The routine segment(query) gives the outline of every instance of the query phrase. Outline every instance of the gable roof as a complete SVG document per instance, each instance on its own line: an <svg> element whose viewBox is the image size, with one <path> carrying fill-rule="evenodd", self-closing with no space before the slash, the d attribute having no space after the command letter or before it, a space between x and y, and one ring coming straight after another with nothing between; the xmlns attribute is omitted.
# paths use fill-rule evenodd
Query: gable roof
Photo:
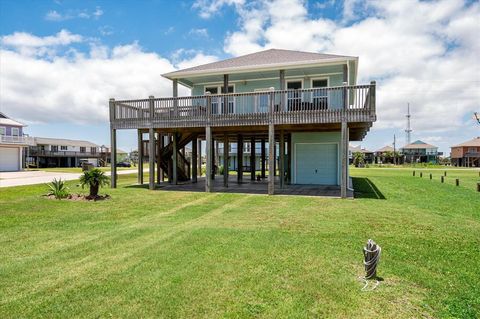
<svg viewBox="0 0 480 319"><path fill-rule="evenodd" d="M473 139L462 143L457 145L451 146L452 148L455 147L480 147L480 137L477 137Z"/></svg>
<svg viewBox="0 0 480 319"><path fill-rule="evenodd" d="M433 148L437 148L439 147L429 144L428 144L420 140L418 140L414 142L406 145L401 148L406 149L422 149Z"/></svg>
<svg viewBox="0 0 480 319"><path fill-rule="evenodd" d="M359 57L319 53L307 52L278 49L271 49L228 59L201 65L172 72L161 75L169 79L179 78L183 76L204 74L208 73L217 74L229 73L237 71L241 71L256 70L264 68L269 68L294 66L325 63L352 60L357 61Z"/></svg>
<svg viewBox="0 0 480 319"><path fill-rule="evenodd" d="M379 153L385 152L389 151L387 152L392 152L394 151L393 147L386 145L388 146L385 146L375 151Z"/></svg>
<svg viewBox="0 0 480 319"><path fill-rule="evenodd" d="M366 153L373 153L373 152L367 149L363 148L360 147L362 146L349 146L349 151L351 151L353 153L357 152Z"/></svg>
<svg viewBox="0 0 480 319"><path fill-rule="evenodd" d="M35 144L50 145L61 145L68 146L89 147L99 147L98 145L91 142L82 140L60 139L56 138L52 138L34 137L35 143Z"/></svg>
<svg viewBox="0 0 480 319"><path fill-rule="evenodd" d="M27 125L24 125L24 124L14 120L4 114L5 113L0 112L0 125L20 126L23 127Z"/></svg>

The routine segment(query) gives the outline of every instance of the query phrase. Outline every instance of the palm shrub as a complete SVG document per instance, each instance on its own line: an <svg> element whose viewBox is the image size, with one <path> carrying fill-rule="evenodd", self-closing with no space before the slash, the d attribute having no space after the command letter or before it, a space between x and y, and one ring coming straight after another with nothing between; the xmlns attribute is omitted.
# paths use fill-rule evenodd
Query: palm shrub
<svg viewBox="0 0 480 319"><path fill-rule="evenodd" d="M354 152L353 155L353 165L354 163L355 167L362 166L365 162L365 157L364 153L360 152Z"/></svg>
<svg viewBox="0 0 480 319"><path fill-rule="evenodd" d="M48 196L52 195L57 199L61 199L67 197L69 194L68 188L63 180L54 178L47 186L49 187L49 191Z"/></svg>
<svg viewBox="0 0 480 319"><path fill-rule="evenodd" d="M109 177L102 171L98 169L91 169L93 170L85 171L79 180L82 187L89 186L89 197L96 197L98 194L99 188L105 186L109 184Z"/></svg>

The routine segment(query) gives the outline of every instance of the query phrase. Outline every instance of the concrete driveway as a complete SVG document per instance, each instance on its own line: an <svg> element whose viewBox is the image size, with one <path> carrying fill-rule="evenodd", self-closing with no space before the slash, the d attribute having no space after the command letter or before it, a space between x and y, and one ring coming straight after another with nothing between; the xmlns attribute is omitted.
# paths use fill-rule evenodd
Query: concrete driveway
<svg viewBox="0 0 480 319"><path fill-rule="evenodd" d="M81 173L72 173L52 172L40 171L30 171L8 172L0 172L0 187L8 187L17 186L38 184L47 183L51 182L54 178L58 179L67 180L75 180L80 177ZM131 170L125 170L117 171L118 176L119 175L137 173L136 169ZM110 175L110 171L105 174Z"/></svg>

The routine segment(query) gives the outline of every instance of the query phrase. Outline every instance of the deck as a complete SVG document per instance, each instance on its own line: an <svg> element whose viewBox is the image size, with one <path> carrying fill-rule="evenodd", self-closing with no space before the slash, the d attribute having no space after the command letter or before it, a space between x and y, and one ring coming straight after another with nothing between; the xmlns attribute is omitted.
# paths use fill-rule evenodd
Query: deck
<svg viewBox="0 0 480 319"><path fill-rule="evenodd" d="M295 126L300 125L325 125L337 123L344 121L351 123L364 123L367 130L376 119L375 104L375 81L367 85L344 86L315 89L287 90L274 90L259 92L236 93L181 97L154 98L135 100L110 100L110 120L112 129L127 129L158 128L165 129L219 127L265 126L270 124Z"/></svg>

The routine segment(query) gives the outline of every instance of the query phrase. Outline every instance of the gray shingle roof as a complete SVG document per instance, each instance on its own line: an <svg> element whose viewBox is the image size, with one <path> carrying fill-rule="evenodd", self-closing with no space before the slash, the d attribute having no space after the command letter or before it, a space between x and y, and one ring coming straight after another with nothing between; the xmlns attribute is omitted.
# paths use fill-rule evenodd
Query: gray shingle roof
<svg viewBox="0 0 480 319"><path fill-rule="evenodd" d="M380 153L389 151L392 152L394 151L393 147L389 146L385 146L381 148L376 151L376 152Z"/></svg>
<svg viewBox="0 0 480 319"><path fill-rule="evenodd" d="M88 141L79 140L61 139L55 138L51 138L35 137L35 144L48 145L60 145L69 146L90 147L98 147L98 145Z"/></svg>
<svg viewBox="0 0 480 319"><path fill-rule="evenodd" d="M243 69L254 68L260 66L264 66L264 67L288 64L303 63L328 62L329 60L342 59L356 59L356 57L350 56L328 54L307 52L279 49L271 49L267 50L241 56L220 61L210 63L163 74L164 77L170 78L174 78L179 75L194 73L199 73L218 70Z"/></svg>
<svg viewBox="0 0 480 319"><path fill-rule="evenodd" d="M437 148L436 146L429 144L419 140L418 140L414 142L406 145L401 148L404 149L422 149L433 148Z"/></svg>

